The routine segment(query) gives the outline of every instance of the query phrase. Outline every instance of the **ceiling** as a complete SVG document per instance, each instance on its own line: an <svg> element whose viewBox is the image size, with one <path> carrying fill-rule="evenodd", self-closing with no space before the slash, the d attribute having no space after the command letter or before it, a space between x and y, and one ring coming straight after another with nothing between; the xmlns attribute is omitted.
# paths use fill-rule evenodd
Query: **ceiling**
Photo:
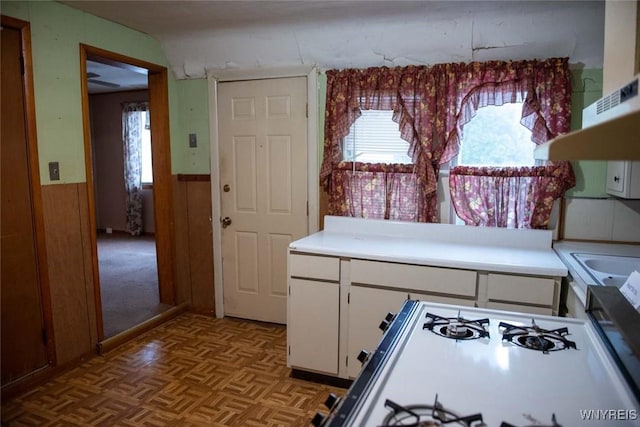
<svg viewBox="0 0 640 427"><path fill-rule="evenodd" d="M250 1L238 0L216 1L167 0L163 1L107 1L60 1L69 6L148 34L159 41L176 78L204 78L209 71L236 69L244 70L265 68L315 65L322 69L421 64L558 57L569 57L573 68L602 68L604 31L604 0L566 0L544 1L515 0L487 1L370 1L366 0L300 1Z"/></svg>
<svg viewBox="0 0 640 427"><path fill-rule="evenodd" d="M90 60L87 60L88 90L90 94L114 92L127 90L146 89L148 85L147 73L132 71L131 67L121 67L111 64L105 64Z"/></svg>

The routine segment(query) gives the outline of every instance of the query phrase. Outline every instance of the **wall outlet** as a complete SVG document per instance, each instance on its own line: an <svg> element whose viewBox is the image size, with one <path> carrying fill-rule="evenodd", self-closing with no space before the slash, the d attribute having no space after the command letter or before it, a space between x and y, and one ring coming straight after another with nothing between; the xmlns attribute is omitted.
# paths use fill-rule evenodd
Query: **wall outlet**
<svg viewBox="0 0 640 427"><path fill-rule="evenodd" d="M113 231L111 227L107 227L106 229L106 233L108 234L112 234Z"/></svg>
<svg viewBox="0 0 640 427"><path fill-rule="evenodd" d="M48 167L49 165L49 171L50 179L51 181L55 181L60 180L59 163L57 162L49 162Z"/></svg>
<svg viewBox="0 0 640 427"><path fill-rule="evenodd" d="M192 148L196 148L197 146L197 135L194 133L190 133L189 136L189 147Z"/></svg>

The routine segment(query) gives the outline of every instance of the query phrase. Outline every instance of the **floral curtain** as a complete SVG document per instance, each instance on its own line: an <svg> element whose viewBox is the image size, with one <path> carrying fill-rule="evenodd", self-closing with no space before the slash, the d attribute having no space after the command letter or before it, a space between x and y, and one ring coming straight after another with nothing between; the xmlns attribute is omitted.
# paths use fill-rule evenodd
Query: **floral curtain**
<svg viewBox="0 0 640 427"><path fill-rule="evenodd" d="M532 142L539 144L570 130L571 104L571 84L567 58L554 58L543 61L493 62L465 64L446 64L441 66L458 81L458 89L456 94L447 93L450 102L456 101L457 109L448 111L446 119L446 148L441 161L448 161L458 154L463 126L471 120L478 108L489 105L501 105L507 102L524 102L521 123L532 131ZM467 167L453 168L450 172L450 190L456 214L468 225L476 225L521 228L547 228L554 199L562 196L566 190L575 185L575 177L570 163L565 161L532 168L504 168L500 169Z"/></svg>
<svg viewBox="0 0 640 427"><path fill-rule="evenodd" d="M454 207L458 216L468 225L513 228L526 228L547 229L554 200L563 195L565 191L573 185L568 177L562 175L564 169L550 166L512 168L497 168L457 166L450 171L450 186Z"/></svg>
<svg viewBox="0 0 640 427"><path fill-rule="evenodd" d="M419 216L419 201L423 199L421 190L412 164L372 164L356 162L339 162L332 172L331 179L330 203L334 208L333 215L380 219L386 219L416 222Z"/></svg>
<svg viewBox="0 0 640 427"><path fill-rule="evenodd" d="M329 214L341 215L352 211L345 206L357 204L344 199L353 192L353 186L349 192L342 188L343 183L350 182L345 178L350 172L339 166L342 161L342 140L349 132L350 127L361 114L361 109L393 110L393 120L398 123L402 139L409 142L409 155L415 164L411 166L415 181L422 194L417 200L416 222L438 222L436 192L439 163L436 155L432 151L435 140L432 136L435 117L429 105L433 104L433 96L431 92L433 75L429 68L424 66L391 67L379 67L366 69L328 70L327 75L327 94L325 118L324 156L320 174L321 183L331 194L329 205ZM403 214L389 213L390 218ZM387 198L386 193L379 197ZM397 169L396 172L407 173Z"/></svg>
<svg viewBox="0 0 640 427"><path fill-rule="evenodd" d="M325 118L324 156L320 174L321 183L328 192L336 191L344 197L349 194L340 188L342 182L332 182L341 174L339 165L342 160L342 140L363 109L394 110L393 120L398 123L402 138L409 142L409 155L413 161L417 184L422 193L418 202L418 222L437 222L437 179L440 165L453 159L458 153L463 126L472 118L478 108L488 105L501 105L506 102L524 101L521 123L532 131L532 141L541 143L568 131L570 126L571 85L567 58L553 58L541 61L498 61L440 64L434 66L380 67L364 69L328 70L327 75L327 94ZM569 162L558 162L552 166L558 168L556 175L566 178L566 189L576 184ZM329 214L339 214L344 211L345 199L330 196Z"/></svg>
<svg viewBox="0 0 640 427"><path fill-rule="evenodd" d="M124 168L124 177L126 196L126 220L129 233L133 236L140 236L143 230L142 215L142 148L142 132L144 128L149 126L148 102L129 102L122 105L123 111L122 118L123 140ZM140 112L147 112L142 120Z"/></svg>

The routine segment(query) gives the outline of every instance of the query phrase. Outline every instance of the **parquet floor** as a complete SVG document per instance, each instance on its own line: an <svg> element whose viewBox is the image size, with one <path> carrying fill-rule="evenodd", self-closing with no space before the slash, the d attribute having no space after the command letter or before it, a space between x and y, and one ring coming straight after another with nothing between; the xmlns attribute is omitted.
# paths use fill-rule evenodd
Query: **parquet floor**
<svg viewBox="0 0 640 427"><path fill-rule="evenodd" d="M97 357L2 405L1 426L307 426L330 392L340 395L345 393L344 389L291 378L286 363L286 330L284 326L228 318L218 319L186 313L148 332L101 357Z"/></svg>

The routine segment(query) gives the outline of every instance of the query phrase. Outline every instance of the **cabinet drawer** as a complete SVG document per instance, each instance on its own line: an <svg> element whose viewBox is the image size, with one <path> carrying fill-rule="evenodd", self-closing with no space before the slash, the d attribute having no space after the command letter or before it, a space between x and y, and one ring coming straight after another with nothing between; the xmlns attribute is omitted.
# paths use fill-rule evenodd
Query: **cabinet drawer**
<svg viewBox="0 0 640 427"><path fill-rule="evenodd" d="M411 292L409 296L411 299L416 300L445 304L450 304L471 307L475 307L475 300L438 296L440 295L434 295Z"/></svg>
<svg viewBox="0 0 640 427"><path fill-rule="evenodd" d="M352 260L350 268L351 282L412 290L419 292L428 292L475 297L476 293L476 271L462 270L425 266L358 260Z"/></svg>
<svg viewBox="0 0 640 427"><path fill-rule="evenodd" d="M507 311L511 311L515 312L524 313L544 315L553 315L553 310L549 308L521 305L504 303L488 302L486 308Z"/></svg>
<svg viewBox="0 0 640 427"><path fill-rule="evenodd" d="M548 306L553 306L555 291L555 280L552 278L543 278L494 274L489 273L488 276L488 301L507 301Z"/></svg>
<svg viewBox="0 0 640 427"><path fill-rule="evenodd" d="M340 265L339 258L296 254L289 254L289 273L291 277L308 278L322 280L339 281L340 277Z"/></svg>

